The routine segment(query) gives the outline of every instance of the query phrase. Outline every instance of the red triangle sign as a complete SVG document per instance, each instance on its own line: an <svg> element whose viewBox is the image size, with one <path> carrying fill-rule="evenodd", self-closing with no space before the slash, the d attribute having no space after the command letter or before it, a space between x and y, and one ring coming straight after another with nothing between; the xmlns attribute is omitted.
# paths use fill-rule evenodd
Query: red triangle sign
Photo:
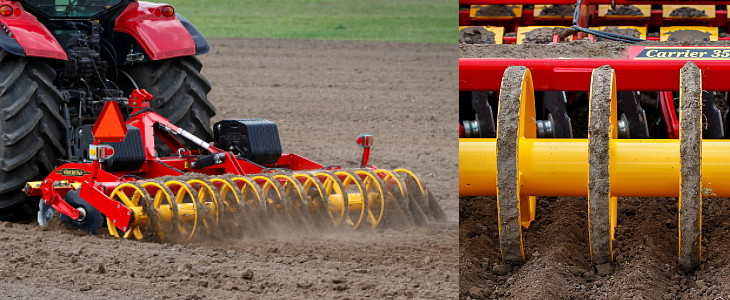
<svg viewBox="0 0 730 300"><path fill-rule="evenodd" d="M122 116L118 103L114 101L107 101L104 106L98 118L93 127L92 132L95 141L102 143L111 142L122 142L127 134L127 129L126 124Z"/></svg>

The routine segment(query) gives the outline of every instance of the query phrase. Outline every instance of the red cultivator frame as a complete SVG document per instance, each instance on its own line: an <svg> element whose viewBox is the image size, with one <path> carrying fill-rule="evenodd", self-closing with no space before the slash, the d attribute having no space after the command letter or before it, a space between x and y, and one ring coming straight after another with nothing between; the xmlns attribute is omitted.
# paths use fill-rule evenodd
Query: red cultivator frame
<svg viewBox="0 0 730 300"><path fill-rule="evenodd" d="M67 163L54 170L43 182L29 182L25 189L27 195L43 197L38 221L44 223L57 211L62 214L62 219L71 227L93 232L105 224L112 235L141 239L147 235L154 235L165 241L190 241L197 231L217 231L225 218L239 220L249 218L269 219L302 227L320 226L327 224L357 228L366 223L371 229L397 218L405 218L412 223L422 224L430 220L443 220L444 214L414 173L403 169L383 170L367 165L372 136L363 135L357 139L364 150L361 168L348 170L337 167L326 167L297 155L276 153L279 143L273 123L262 120L242 120L230 126L252 126L244 138L238 133L230 136L234 142L244 139L255 141L255 135L264 136L266 142L233 144L228 151L215 147L173 124L150 109L149 102L153 97L144 90L134 90L127 104L133 109L125 123L116 101L107 102L92 130L93 142L88 146L88 161ZM158 157L154 139L158 139L170 149L178 149L173 156ZM181 137L197 146L202 150L189 150L176 137ZM244 152L258 150L265 158L244 157Z"/></svg>
<svg viewBox="0 0 730 300"><path fill-rule="evenodd" d="M610 65L617 74L617 90L622 91L658 91L658 99L668 138L679 138L677 111L673 100L672 91L678 91L679 81L677 70L684 64L685 60L662 60L660 64L655 60L646 60L636 59L637 54L655 49L667 49L661 51L666 51L695 49L702 52L715 50L730 51L723 48L691 47L649 47L638 46L631 47L627 55L632 58L616 59L590 59L586 58L560 59L543 59L467 58L459 60L459 91L499 91L504 70L509 66L528 66L533 74L534 90L539 91L586 91L590 85L592 70L603 65ZM702 71L703 89L710 91L729 91L730 87L724 78L730 70L730 64L720 60L695 60ZM460 123L460 133L465 131Z"/></svg>

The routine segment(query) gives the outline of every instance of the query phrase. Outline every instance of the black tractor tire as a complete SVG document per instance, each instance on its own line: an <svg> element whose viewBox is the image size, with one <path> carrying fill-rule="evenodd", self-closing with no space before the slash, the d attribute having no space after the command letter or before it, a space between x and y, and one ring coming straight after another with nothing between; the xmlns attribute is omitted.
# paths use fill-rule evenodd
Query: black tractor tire
<svg viewBox="0 0 730 300"><path fill-rule="evenodd" d="M207 95L211 88L210 84L203 76L200 71L202 67L201 62L193 56L147 62L127 67L124 70L129 73L140 89L145 89L154 96L151 105L153 110L166 118L176 125L188 131L207 142L213 141L213 137L211 129L210 120L216 113L216 109L209 101ZM123 88L128 94L135 87L129 80L120 79ZM158 152L165 154L169 153L168 149L158 147ZM194 146L185 141L188 147Z"/></svg>
<svg viewBox="0 0 730 300"><path fill-rule="evenodd" d="M0 49L0 221L26 221L38 207L38 198L33 199L26 196L22 189L28 181L43 180L57 165L59 160L65 153L65 122L60 112L63 99L60 93L53 84L56 73L50 66L40 60L18 57Z"/></svg>

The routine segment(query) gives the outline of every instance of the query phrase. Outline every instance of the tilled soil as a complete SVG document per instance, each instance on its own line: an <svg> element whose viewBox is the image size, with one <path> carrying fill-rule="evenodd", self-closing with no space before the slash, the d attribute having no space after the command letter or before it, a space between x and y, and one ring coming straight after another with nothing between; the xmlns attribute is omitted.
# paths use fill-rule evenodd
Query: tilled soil
<svg viewBox="0 0 730 300"><path fill-rule="evenodd" d="M612 33L639 38L641 34L637 29L629 28L619 28L616 26L608 26L602 30L600 31ZM609 39L605 39L598 37L595 39L598 41L604 41Z"/></svg>
<svg viewBox="0 0 730 300"><path fill-rule="evenodd" d="M558 16L563 17L568 16L572 16L574 11L574 6L572 5L551 5L546 7L541 11L540 16Z"/></svg>
<svg viewBox="0 0 730 300"><path fill-rule="evenodd" d="M459 33L459 42L466 44L495 44L495 34L489 31L482 27L478 26L472 26L461 29Z"/></svg>
<svg viewBox="0 0 730 300"><path fill-rule="evenodd" d="M522 229L526 258L525 265L513 267L502 262L499 242L496 197L460 197L459 217L460 269L460 298L489 299L730 299L730 257L726 246L730 240L730 220L730 203L729 199L705 198L702 203L702 264L700 269L688 275L678 269L677 198L618 198L618 224L614 243L614 269L592 269L589 255L587 213L588 203L587 198L571 197L538 197L536 217L528 229ZM477 53L487 58L491 52L500 57L572 57L567 54L572 44L578 57L618 57L613 54L602 55L598 48L582 41L557 46L555 51L566 51L559 54L549 51L549 45L505 45L494 47L461 46L461 57L474 57ZM620 50L622 46L612 43L600 43L609 50Z"/></svg>
<svg viewBox="0 0 730 300"><path fill-rule="evenodd" d="M690 7L681 7L671 12L670 16L685 17L705 17L707 16L705 12L696 8Z"/></svg>
<svg viewBox="0 0 730 300"><path fill-rule="evenodd" d="M677 41L681 42L692 41L710 41L710 33L705 32L697 30L678 30L674 31L668 32L669 36L667 40L670 41Z"/></svg>
<svg viewBox="0 0 730 300"><path fill-rule="evenodd" d="M641 10L637 7L632 5L617 5L614 9L610 9L607 13L607 15L642 15L642 14Z"/></svg>
<svg viewBox="0 0 730 300"><path fill-rule="evenodd" d="M546 44L550 44L553 40L553 28L547 27L537 28L523 34L525 35L523 43Z"/></svg>
<svg viewBox="0 0 730 300"><path fill-rule="evenodd" d="M515 15L513 10L514 6L506 5L487 5L479 8L475 16L513 16Z"/></svg>
<svg viewBox="0 0 730 300"><path fill-rule="evenodd" d="M103 234L92 236L54 226L43 229L34 224L0 223L0 286L4 298L60 298L89 299L112 298L232 299L389 298L454 298L457 294L457 149L454 145L452 125L458 119L457 107L450 100L456 93L456 52L453 45L432 45L379 42L350 42L213 38L211 53L202 56L204 74L214 86L210 98L218 109L216 120L238 118L264 118L277 122L284 150L330 165L357 167L361 152L354 140L360 132L375 135L371 163L382 168L406 167L420 174L447 214L449 222L431 225L426 228L267 234L262 236L212 240L184 245L114 239Z"/></svg>

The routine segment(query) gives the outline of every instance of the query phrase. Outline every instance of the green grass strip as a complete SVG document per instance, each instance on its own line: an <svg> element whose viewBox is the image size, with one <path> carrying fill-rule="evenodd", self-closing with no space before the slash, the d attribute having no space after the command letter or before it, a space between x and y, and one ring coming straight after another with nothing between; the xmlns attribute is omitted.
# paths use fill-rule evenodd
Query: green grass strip
<svg viewBox="0 0 730 300"><path fill-rule="evenodd" d="M207 36L302 39L397 41L416 43L456 43L458 6L452 0L390 0L332 1L318 0L306 1L300 0L282 1L242 0L167 0L169 4L175 6L177 11L193 22L202 33Z"/></svg>

